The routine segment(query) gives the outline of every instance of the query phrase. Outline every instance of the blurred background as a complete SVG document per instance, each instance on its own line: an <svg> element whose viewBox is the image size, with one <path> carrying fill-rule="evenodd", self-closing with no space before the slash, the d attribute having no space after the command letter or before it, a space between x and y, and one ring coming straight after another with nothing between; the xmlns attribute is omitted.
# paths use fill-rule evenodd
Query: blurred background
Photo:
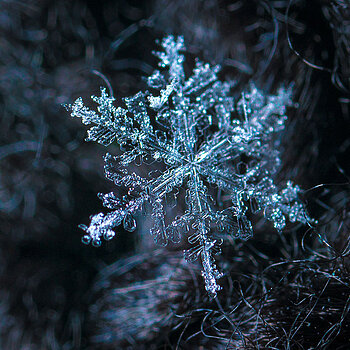
<svg viewBox="0 0 350 350"><path fill-rule="evenodd" d="M206 349L347 349L350 343L349 305L349 170L347 166L349 151L350 5L348 1L304 0L287 0L220 1L208 0L98 1L0 0L0 349ZM104 179L103 164L104 146L84 142L86 128L77 120L73 120L63 106L81 96L86 102L104 86L110 84L119 104L122 98L145 88L143 77L151 74L158 62L151 52L158 48L154 42L167 34L183 35L188 49L188 61L198 58L222 66L221 78L238 80L237 96L250 80L269 94L282 84L295 83L295 100L299 106L290 112L288 124L282 136L282 166L278 174L278 181L291 179L303 188L308 211L320 221L315 229L291 226L281 237L261 220L256 223L256 236L249 242L229 242L218 262L225 272L223 290L215 301L209 300L201 283L200 270L183 262L181 251L155 248L140 224L135 233L127 233L119 228L115 239L97 249L81 243L82 231L76 226L88 222L90 215L103 210L96 193L115 190L111 183Z"/></svg>

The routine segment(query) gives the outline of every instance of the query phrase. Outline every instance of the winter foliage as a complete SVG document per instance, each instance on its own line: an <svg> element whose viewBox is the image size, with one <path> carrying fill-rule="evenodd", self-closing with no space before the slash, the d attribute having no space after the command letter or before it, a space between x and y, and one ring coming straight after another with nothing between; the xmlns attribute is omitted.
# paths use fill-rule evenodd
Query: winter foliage
<svg viewBox="0 0 350 350"><path fill-rule="evenodd" d="M220 287L217 281L222 275L215 266L214 255L218 253L223 240L229 235L244 240L249 239L253 234L251 215L261 212L279 232L286 226L286 220L307 224L310 220L298 198L299 187L288 181L284 187L274 184L274 175L280 166L279 143L276 134L284 129L286 118L286 108L293 105L291 88L280 87L276 95L265 95L252 84L236 101L231 92L235 82L223 82L218 79L219 67L196 60L192 75L188 78L184 66L184 43L182 37L167 36L161 43L162 51L154 53L159 59L159 68L146 80L150 90L123 99L125 106L114 107L115 99L102 88L100 97L92 96L93 101L98 105L97 112L86 107L80 97L69 107L72 117L80 117L83 123L90 126L86 141L96 141L107 147L115 141L120 147L121 155L116 157L109 154L105 156L105 176L117 185L127 189L127 195L117 197L113 192L99 195L105 207L112 210L106 214L100 213L93 216L89 226L80 225L87 232L82 241L99 247L102 239L111 240L115 235L114 229L121 224L130 232L136 229L135 216L144 209L152 214L153 226L150 232L157 244L164 246L170 241L176 243L188 241L189 247L183 254L188 261L200 259L206 290L214 298ZM147 177L142 177L131 170L132 164L142 164L150 169ZM175 216L169 203L175 198L177 211Z"/></svg>

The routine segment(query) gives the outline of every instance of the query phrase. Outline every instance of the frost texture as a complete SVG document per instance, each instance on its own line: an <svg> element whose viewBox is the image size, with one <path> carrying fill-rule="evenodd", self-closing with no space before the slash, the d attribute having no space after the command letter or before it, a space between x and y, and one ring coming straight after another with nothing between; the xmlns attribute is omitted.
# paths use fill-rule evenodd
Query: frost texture
<svg viewBox="0 0 350 350"><path fill-rule="evenodd" d="M252 225L246 214L262 212L278 231L283 230L287 218L292 222L308 223L309 219L298 199L299 187L288 181L285 188L278 189L273 180L273 176L280 164L278 143L273 136L284 128L286 107L292 105L291 89L280 88L275 96L266 96L253 85L236 101L229 95L234 83L219 81L217 75L220 67L196 61L192 76L186 79L183 65L185 48L182 37L169 36L160 43L164 51L154 53L160 59L159 68L146 80L151 90L123 99L125 107L115 107L113 98L102 88L100 97L91 97L98 105L97 112L87 108L80 97L69 107L72 116L81 118L84 124L92 125L87 136L87 141L96 141L108 147L114 141L118 143L122 152L121 156L114 157L109 154L105 155L105 172L107 178L128 189L128 194L118 199L113 192L99 195L105 207L113 210L107 214L100 213L93 216L89 226L80 225L86 232L83 241L99 247L102 238L108 240L115 236L114 228L122 223L126 230L133 231L136 227L135 215L148 203L153 221L151 234L157 244L166 245L169 240L176 244L186 237L191 247L183 253L188 261L201 260L206 289L213 298L221 287L216 282L222 275L217 269L213 256L219 252L222 239L229 235L246 240L252 236ZM130 163L142 163L159 170L161 163L165 170L155 177L153 171L145 178L127 170ZM176 197L179 215L171 218L168 201L170 197Z"/></svg>

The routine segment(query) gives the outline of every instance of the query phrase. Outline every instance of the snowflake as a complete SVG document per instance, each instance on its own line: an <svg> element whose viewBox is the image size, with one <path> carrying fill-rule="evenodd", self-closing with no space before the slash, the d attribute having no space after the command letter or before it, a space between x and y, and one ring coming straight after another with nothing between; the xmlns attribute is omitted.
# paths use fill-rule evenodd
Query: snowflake
<svg viewBox="0 0 350 350"><path fill-rule="evenodd" d="M147 80L150 90L123 99L126 107L114 107L114 98L101 88L101 97L91 96L98 105L98 113L84 106L82 99L78 98L69 108L72 116L81 118L84 124L92 125L87 136L87 141L96 141L106 146L114 142L120 145L121 155L115 158L108 153L105 157L105 176L117 185L127 188L129 193L118 199L114 193L99 194L104 206L112 210L107 214L100 213L93 216L89 226L80 225L87 232L82 241L99 247L102 238L109 240L115 236L114 228L123 223L125 230L134 231L136 227L135 215L148 204L153 222L153 226L150 232L157 244L165 245L170 241L178 244L185 235L191 247L184 252L187 261L201 260L206 289L213 298L221 288L216 281L222 276L215 265L214 254L219 252L222 239L229 235L246 240L252 236L252 225L246 214L262 211L267 220L272 222L279 232L285 227L287 217L291 222L306 223L310 220L298 198L299 188L288 181L285 188L279 190L272 179L280 164L276 133L284 129L286 107L292 105L291 88L280 88L275 96L266 96L253 85L236 101L230 95L234 82L221 82L217 77L220 67L196 61L192 76L186 79L184 68L184 43L182 37L167 36L161 43L163 51L154 53L159 59L160 70L156 70ZM130 163L142 163L147 166L165 169L156 176L152 176L152 172L145 178L130 170ZM179 216L172 217L167 198L176 196Z"/></svg>

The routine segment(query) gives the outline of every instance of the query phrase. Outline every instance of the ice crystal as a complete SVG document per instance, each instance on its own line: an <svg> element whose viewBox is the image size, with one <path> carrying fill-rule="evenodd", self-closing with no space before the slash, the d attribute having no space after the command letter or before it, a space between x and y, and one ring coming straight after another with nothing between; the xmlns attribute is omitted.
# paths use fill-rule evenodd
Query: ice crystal
<svg viewBox="0 0 350 350"><path fill-rule="evenodd" d="M278 188L274 183L273 176L280 164L278 145L275 134L284 128L286 108L292 105L291 88L280 88L275 96L265 95L252 84L237 101L229 95L234 83L217 80L220 67L196 61L192 76L187 79L184 69L184 43L182 37L167 36L161 43L163 51L154 53L160 59L159 68L146 80L150 90L123 99L125 107L114 107L114 97L108 95L105 89L101 87L101 97L91 96L98 105L96 112L84 106L82 99L78 98L69 108L72 116L81 118L84 124L92 125L87 136L87 141L96 141L106 146L115 141L120 147L121 155L116 157L109 154L105 155L105 172L107 178L128 189L128 194L118 199L113 192L99 195L104 206L112 210L107 214L100 213L93 216L89 226L81 225L86 232L83 241L99 247L102 238L109 240L115 236L114 228L122 223L126 230L133 231L136 227L135 215L148 203L153 221L153 226L150 232L157 244L166 245L169 240L178 244L185 236L191 246L183 253L188 261L201 260L206 289L213 298L220 288L217 281L222 275L215 266L214 256L219 250L223 238L229 235L246 240L253 235L251 222L246 213L262 212L279 232L285 227L287 217L291 222L307 223L309 219L298 197L299 187L288 181L285 188ZM130 164L141 162L146 166L160 168L161 163L164 169L157 177L151 176L143 177L130 170ZM172 217L167 205L169 196L176 196L178 203L178 216Z"/></svg>

